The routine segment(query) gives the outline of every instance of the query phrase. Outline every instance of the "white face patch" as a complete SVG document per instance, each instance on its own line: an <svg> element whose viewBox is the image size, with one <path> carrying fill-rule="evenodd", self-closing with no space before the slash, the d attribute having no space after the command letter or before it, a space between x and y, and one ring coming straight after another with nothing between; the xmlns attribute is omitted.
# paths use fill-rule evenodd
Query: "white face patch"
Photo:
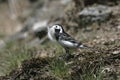
<svg viewBox="0 0 120 80"><path fill-rule="evenodd" d="M52 27L48 27L48 36L51 41L56 41L55 34L56 33L55 30L58 29L59 31L59 33L63 33L63 29L62 26L58 25L53 25Z"/></svg>
<svg viewBox="0 0 120 80"><path fill-rule="evenodd" d="M58 32L63 33L63 31L62 27L58 25L55 25L51 28L53 28L55 32L55 29L61 30Z"/></svg>

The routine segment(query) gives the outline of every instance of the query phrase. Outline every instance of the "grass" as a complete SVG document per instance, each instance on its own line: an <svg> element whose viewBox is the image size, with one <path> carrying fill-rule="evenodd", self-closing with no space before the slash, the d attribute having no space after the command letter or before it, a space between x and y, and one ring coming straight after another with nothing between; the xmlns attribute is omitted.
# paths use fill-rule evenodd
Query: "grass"
<svg viewBox="0 0 120 80"><path fill-rule="evenodd" d="M0 33L0 38L4 38L6 36L2 33Z"/></svg>
<svg viewBox="0 0 120 80"><path fill-rule="evenodd" d="M65 65L65 61L57 58L59 57L59 56L64 54L65 51L64 50L60 45L56 43L55 45L55 43L47 42L46 44L41 46L41 48L46 49L48 49L45 51L49 52L53 52L51 53L55 55L55 56L49 64L50 64L50 70L51 74L55 76L55 77L59 79L64 79L62 78L68 77L69 66ZM52 47L51 48L51 46L52 46Z"/></svg>
<svg viewBox="0 0 120 80"><path fill-rule="evenodd" d="M50 71L51 75L55 77L59 80L80 80L78 79L85 80L105 80L103 79L104 77L104 73L102 73L102 67L104 67L104 64L102 60L101 61L102 55L98 54L94 54L90 53L92 55L89 55L89 53L84 56L81 56L86 58L86 60L82 61L82 62L77 59L78 58L74 59L73 60L74 63L69 65L70 64L66 65L65 63L67 63L63 60L57 58L64 53L63 48L60 48L62 47L55 44L47 42L45 45L43 45L39 46L41 52L42 52L41 50L45 50L46 52L55 54L55 57L49 62L49 66L50 66L48 71ZM24 45L20 45L19 43L12 42L10 43L9 43L7 47L2 51L0 53L0 75L10 74L9 73L9 72L17 68L21 67L21 62L27 59L29 59L35 56L33 55L35 50L31 49L30 49ZM78 69L72 70L74 71L76 70L75 74L76 75L71 77L71 75L70 70L75 66L79 67L80 65L82 73L81 71L80 73ZM90 62L95 60L97 59L98 61L97 63L93 63L91 64ZM92 59L92 58L96 58L96 59ZM90 59L91 61L88 60ZM36 50L38 50L37 48ZM51 47L52 46L54 47Z"/></svg>
<svg viewBox="0 0 120 80"><path fill-rule="evenodd" d="M50 69L53 75L58 78L62 79L66 77L68 77L69 73L68 74L69 70L69 66L65 65L65 61L57 59L54 59L51 64L50 67L51 65L51 69Z"/></svg>
<svg viewBox="0 0 120 80"><path fill-rule="evenodd" d="M59 79L57 80L61 79L59 80L80 80L78 79L83 80L103 80L104 73L102 73L102 67L101 69L102 65L101 63L99 69L98 67L96 71L95 72L94 67L90 67L90 69L88 69L88 67L83 65L85 67L83 68L82 69L82 73L78 71L76 75L76 71L75 74L73 70L73 75L75 75L71 77L71 73L69 73L73 66L76 66L74 65L66 65L64 60L55 59L51 61L53 62L50 63L51 68L50 69L51 73L57 78ZM81 66L82 66L82 65L78 65Z"/></svg>
<svg viewBox="0 0 120 80"><path fill-rule="evenodd" d="M48 49L46 51L50 52L52 49L52 51L55 55L54 59L49 63L50 65L50 69L49 69L52 74L53 75L59 80L72 80L71 76L69 72L70 72L70 69L74 66L78 64L67 65L65 64L66 62L64 60L58 59L59 56L65 53L64 52L63 48L61 48L61 46L51 43L47 42L49 43L46 43L46 45L41 46L41 48L46 49ZM94 67L89 67L89 70L87 66L83 64L84 65L80 64L79 66L83 66L84 67L83 70L83 74L81 74L81 73L77 75L80 80L81 77L81 80L103 80L103 73L100 72L102 71L101 68L98 68L95 74L93 71ZM103 65L102 61L101 63L100 61L99 66L102 67ZM73 80L77 80L78 79L73 79ZM81 63L79 62L77 61L77 63ZM76 76L74 77L76 78ZM51 47L52 46L54 47ZM71 51L72 53L72 50Z"/></svg>
<svg viewBox="0 0 120 80"><path fill-rule="evenodd" d="M89 71L80 77L83 78L80 80L103 80L103 78L104 74L103 74L101 69L98 69L97 73L96 74L94 73L89 72Z"/></svg>
<svg viewBox="0 0 120 80"><path fill-rule="evenodd" d="M48 42L47 42L43 45L40 46L41 49L46 50L46 52L52 52L50 53L55 54L56 58L57 57L63 54L64 54L65 51L64 50L59 44L50 42L49 40Z"/></svg>
<svg viewBox="0 0 120 80"><path fill-rule="evenodd" d="M33 57L31 50L30 50L24 46L22 46L16 43L10 42L12 43L9 43L7 47L5 47L7 48L1 51L0 52L0 64L1 62L0 67L0 75L4 75L9 74L9 72L15 69L20 67L21 66L21 62L27 59L29 59Z"/></svg>

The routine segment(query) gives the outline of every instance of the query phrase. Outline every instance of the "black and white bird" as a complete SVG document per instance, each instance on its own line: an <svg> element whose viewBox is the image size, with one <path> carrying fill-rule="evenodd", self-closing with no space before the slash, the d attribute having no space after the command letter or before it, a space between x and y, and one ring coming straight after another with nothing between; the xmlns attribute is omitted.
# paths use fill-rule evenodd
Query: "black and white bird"
<svg viewBox="0 0 120 80"><path fill-rule="evenodd" d="M53 25L52 27L48 27L48 36L50 40L54 42L58 42L65 50L67 54L69 53L69 49L72 48L85 48L88 46L83 45L73 38L68 34L66 33L61 25L57 24Z"/></svg>

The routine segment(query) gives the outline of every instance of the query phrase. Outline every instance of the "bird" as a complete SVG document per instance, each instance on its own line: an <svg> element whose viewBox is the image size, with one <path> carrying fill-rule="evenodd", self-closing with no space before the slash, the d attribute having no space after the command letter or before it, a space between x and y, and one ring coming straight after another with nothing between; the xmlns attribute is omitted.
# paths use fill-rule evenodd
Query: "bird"
<svg viewBox="0 0 120 80"><path fill-rule="evenodd" d="M59 43L65 50L66 54L68 54L69 56L70 52L69 54L69 49L74 48L74 49L81 48L88 48L88 46L84 45L83 44L79 42L67 33L65 31L63 28L63 26L59 24L55 24L51 27L48 27L48 36L51 41Z"/></svg>

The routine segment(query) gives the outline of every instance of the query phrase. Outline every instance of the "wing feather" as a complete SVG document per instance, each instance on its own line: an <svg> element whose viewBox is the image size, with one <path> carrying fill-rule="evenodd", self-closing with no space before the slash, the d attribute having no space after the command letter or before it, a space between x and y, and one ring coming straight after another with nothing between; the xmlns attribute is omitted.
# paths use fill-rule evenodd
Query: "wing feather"
<svg viewBox="0 0 120 80"><path fill-rule="evenodd" d="M59 39L62 40L68 41L73 43L77 43L77 41L68 34L66 33L60 33L59 35Z"/></svg>

